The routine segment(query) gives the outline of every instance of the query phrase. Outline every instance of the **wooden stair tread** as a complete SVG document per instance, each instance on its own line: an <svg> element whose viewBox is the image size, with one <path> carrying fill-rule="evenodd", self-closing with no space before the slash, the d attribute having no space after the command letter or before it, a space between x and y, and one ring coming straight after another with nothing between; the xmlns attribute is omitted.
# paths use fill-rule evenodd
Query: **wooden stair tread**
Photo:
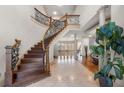
<svg viewBox="0 0 124 93"><path fill-rule="evenodd" d="M44 61L42 60L40 61L23 61L21 65L30 64L28 65L33 64L31 65L36 64L40 64Z"/></svg>
<svg viewBox="0 0 124 93"><path fill-rule="evenodd" d="M22 70L14 71L13 74L24 73L31 72L35 71L42 70L41 68L34 68L30 69Z"/></svg>
<svg viewBox="0 0 124 93"><path fill-rule="evenodd" d="M44 59L42 58L24 58L20 60L23 61L34 61L32 62L37 61L42 61Z"/></svg>
<svg viewBox="0 0 124 93"><path fill-rule="evenodd" d="M29 54L25 54L24 57L25 58L41 58L45 55L41 53L39 53L35 54L37 53L33 54L35 53L27 53Z"/></svg>
<svg viewBox="0 0 124 93"><path fill-rule="evenodd" d="M31 47L31 49L39 49L43 50L42 47L37 47L39 46L35 47Z"/></svg>
<svg viewBox="0 0 124 93"><path fill-rule="evenodd" d="M27 77L22 80L15 80L13 84L13 87L21 87L22 86L23 87L36 82L49 76L51 75L48 73L42 73L42 74L31 76L29 77L31 78Z"/></svg>
<svg viewBox="0 0 124 93"><path fill-rule="evenodd" d="M26 53L28 54L24 54L27 55L45 55L42 53Z"/></svg>
<svg viewBox="0 0 124 93"><path fill-rule="evenodd" d="M35 49L37 50L29 50L28 53L32 53L30 52L34 53L32 52L37 53L44 53L44 51L43 50L39 50Z"/></svg>

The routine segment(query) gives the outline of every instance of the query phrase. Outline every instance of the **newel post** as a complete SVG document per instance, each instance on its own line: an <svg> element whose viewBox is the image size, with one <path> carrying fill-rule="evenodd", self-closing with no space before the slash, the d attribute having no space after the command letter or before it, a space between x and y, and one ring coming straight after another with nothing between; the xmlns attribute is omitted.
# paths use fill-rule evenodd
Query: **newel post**
<svg viewBox="0 0 124 93"><path fill-rule="evenodd" d="M12 86L13 81L12 77L13 79L12 75L13 77L12 72L11 64L12 56L12 47L11 46L7 46L5 47L6 51L6 66L5 79L5 86Z"/></svg>

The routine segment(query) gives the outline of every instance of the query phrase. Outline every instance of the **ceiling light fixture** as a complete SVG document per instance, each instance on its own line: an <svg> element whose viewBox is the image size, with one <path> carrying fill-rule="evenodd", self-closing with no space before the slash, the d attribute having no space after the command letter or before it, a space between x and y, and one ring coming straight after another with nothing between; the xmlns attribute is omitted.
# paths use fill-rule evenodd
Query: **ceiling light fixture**
<svg viewBox="0 0 124 93"><path fill-rule="evenodd" d="M58 5L60 7L64 5Z"/></svg>
<svg viewBox="0 0 124 93"><path fill-rule="evenodd" d="M92 37L92 35L89 35L89 37Z"/></svg>
<svg viewBox="0 0 124 93"><path fill-rule="evenodd" d="M71 35L72 39L74 36L72 33Z"/></svg>
<svg viewBox="0 0 124 93"><path fill-rule="evenodd" d="M55 11L52 13L55 15L57 15L57 12Z"/></svg>

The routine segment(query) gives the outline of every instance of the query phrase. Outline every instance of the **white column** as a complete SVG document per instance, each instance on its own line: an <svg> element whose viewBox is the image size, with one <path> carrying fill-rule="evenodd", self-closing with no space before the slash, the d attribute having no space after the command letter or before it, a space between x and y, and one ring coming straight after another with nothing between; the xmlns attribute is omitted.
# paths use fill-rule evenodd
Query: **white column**
<svg viewBox="0 0 124 93"><path fill-rule="evenodd" d="M103 6L98 10L99 18L99 25L100 27L104 25L105 23L105 6ZM102 65L102 59L103 58L99 57L99 71L101 69ZM104 62L106 59L106 43L104 46L104 51L105 53L104 58Z"/></svg>
<svg viewBox="0 0 124 93"><path fill-rule="evenodd" d="M77 35L75 33L74 38L74 51L75 49L74 56L74 57L77 61Z"/></svg>
<svg viewBox="0 0 124 93"><path fill-rule="evenodd" d="M105 24L105 7L103 6L98 10L99 18L99 26L101 26Z"/></svg>

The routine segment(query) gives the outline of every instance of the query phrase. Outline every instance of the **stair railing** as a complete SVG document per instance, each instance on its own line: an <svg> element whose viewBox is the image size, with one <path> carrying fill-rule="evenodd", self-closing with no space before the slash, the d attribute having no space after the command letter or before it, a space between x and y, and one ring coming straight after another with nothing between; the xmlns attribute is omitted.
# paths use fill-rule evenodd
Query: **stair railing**
<svg viewBox="0 0 124 93"><path fill-rule="evenodd" d="M10 45L5 47L6 51L6 66L5 79L5 85L8 86L12 86L13 80L13 71L14 71L19 60L19 49L21 42L21 40L15 39L15 44L11 46Z"/></svg>
<svg viewBox="0 0 124 93"><path fill-rule="evenodd" d="M65 22L67 21L64 21L54 20L49 28L44 36L44 40L45 40L51 37L60 31L62 31L66 24Z"/></svg>
<svg viewBox="0 0 124 93"><path fill-rule="evenodd" d="M51 23L51 17L49 17L40 12L37 8L34 8L34 13L32 17L34 19L38 22L45 25L49 26Z"/></svg>
<svg viewBox="0 0 124 93"><path fill-rule="evenodd" d="M49 55L49 44L52 38L53 37L58 33L63 30L66 25L66 21L62 21L53 19L51 17L51 22L49 27L44 36L44 39L42 43L43 48L45 52L45 56L44 60L45 58L46 69L45 69L49 74L50 72L50 68Z"/></svg>
<svg viewBox="0 0 124 93"><path fill-rule="evenodd" d="M79 19L80 15L70 15L66 14L66 15L60 18L60 20L67 20L66 23L67 21L66 25L79 25Z"/></svg>
<svg viewBox="0 0 124 93"><path fill-rule="evenodd" d="M46 64L46 68L48 72L50 72L50 68L49 55L49 43L51 42L55 35L56 35L60 32L68 25L79 25L79 15L69 15L67 14L58 20L52 19L51 17L51 21L52 20L50 25L44 36L44 38L43 45L46 52L45 53L45 58L46 60L45 59ZM45 42L48 42L48 45L45 44Z"/></svg>
<svg viewBox="0 0 124 93"><path fill-rule="evenodd" d="M46 69L49 73L50 68L49 63L49 44L52 40L59 32L63 31L64 28L68 25L79 25L79 15L70 15L66 14L58 20L53 19L52 17L49 17L41 13L38 9L34 8L35 12L34 16L33 18L38 22L45 25L49 26L49 27L44 36L42 43L43 49L45 52L45 59Z"/></svg>

